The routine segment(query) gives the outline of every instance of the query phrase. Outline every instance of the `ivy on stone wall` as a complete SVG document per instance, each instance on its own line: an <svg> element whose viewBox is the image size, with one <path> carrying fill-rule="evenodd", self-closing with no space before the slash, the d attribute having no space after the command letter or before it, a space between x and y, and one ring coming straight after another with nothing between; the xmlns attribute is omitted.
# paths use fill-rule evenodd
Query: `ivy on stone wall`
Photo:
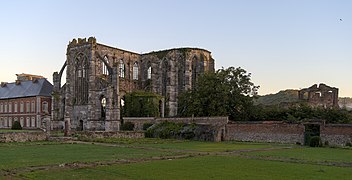
<svg viewBox="0 0 352 180"><path fill-rule="evenodd" d="M154 93L141 91L135 91L137 92L127 93L124 97L124 105L122 108L122 113L123 117L160 117L160 115L159 104L162 98L161 96Z"/></svg>

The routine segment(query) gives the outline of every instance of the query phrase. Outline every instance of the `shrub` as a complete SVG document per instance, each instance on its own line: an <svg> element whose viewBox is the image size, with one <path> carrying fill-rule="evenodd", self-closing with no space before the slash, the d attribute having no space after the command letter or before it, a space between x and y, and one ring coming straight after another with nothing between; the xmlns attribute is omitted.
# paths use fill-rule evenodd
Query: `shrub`
<svg viewBox="0 0 352 180"><path fill-rule="evenodd" d="M329 141L325 141L324 144L324 146L329 146Z"/></svg>
<svg viewBox="0 0 352 180"><path fill-rule="evenodd" d="M322 147L322 143L320 137L318 136L315 136L311 137L309 144L310 147Z"/></svg>
<svg viewBox="0 0 352 180"><path fill-rule="evenodd" d="M151 123L147 123L143 124L143 130L146 130L154 124Z"/></svg>
<svg viewBox="0 0 352 180"><path fill-rule="evenodd" d="M346 145L346 146L351 147L352 147L352 143L351 142L347 142Z"/></svg>
<svg viewBox="0 0 352 180"><path fill-rule="evenodd" d="M127 123L123 123L121 127L121 130L126 131L133 131L134 129L134 124L130 122L125 122Z"/></svg>
<svg viewBox="0 0 352 180"><path fill-rule="evenodd" d="M22 129L21 125L19 121L14 121L14 123L12 125L11 129L16 130L22 130Z"/></svg>
<svg viewBox="0 0 352 180"><path fill-rule="evenodd" d="M163 122L152 126L150 129L149 127L145 133L146 138L147 137L154 138L160 138L164 139L173 138L185 138L190 139L195 136L191 134L193 133L194 134L192 131L193 128L188 128L189 125L182 123L167 122Z"/></svg>

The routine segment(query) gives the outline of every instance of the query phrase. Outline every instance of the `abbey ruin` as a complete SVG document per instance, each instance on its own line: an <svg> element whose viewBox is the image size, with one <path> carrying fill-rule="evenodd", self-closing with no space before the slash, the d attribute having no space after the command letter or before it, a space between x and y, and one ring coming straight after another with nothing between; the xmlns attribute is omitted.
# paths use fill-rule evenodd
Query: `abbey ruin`
<svg viewBox="0 0 352 180"><path fill-rule="evenodd" d="M200 74L208 71L214 73L214 60L209 51L203 49L193 48L180 48L140 54L120 49L97 43L95 38L91 37L87 39L73 39L67 46L66 60L60 71L53 74L53 81L54 85L53 92L52 129L116 131L119 130L121 122L120 112L123 96L128 93L140 90L157 93L163 97L160 102L160 110L161 117L172 117L177 115L177 98L180 93L195 86L195 83ZM66 68L66 83L61 85L61 80Z"/></svg>

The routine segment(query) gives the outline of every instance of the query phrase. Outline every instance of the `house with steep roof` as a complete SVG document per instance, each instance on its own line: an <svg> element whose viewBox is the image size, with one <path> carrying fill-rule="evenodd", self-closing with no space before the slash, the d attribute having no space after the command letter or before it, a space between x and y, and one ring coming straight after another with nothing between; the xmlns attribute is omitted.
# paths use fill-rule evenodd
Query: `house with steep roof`
<svg viewBox="0 0 352 180"><path fill-rule="evenodd" d="M21 125L24 129L34 129L42 127L42 121L43 117L51 115L51 97L53 86L47 79L41 76L32 75L28 74L21 74L17 76L17 81L10 83L2 82L0 88L0 128L6 129L12 127L13 122L19 121Z"/></svg>

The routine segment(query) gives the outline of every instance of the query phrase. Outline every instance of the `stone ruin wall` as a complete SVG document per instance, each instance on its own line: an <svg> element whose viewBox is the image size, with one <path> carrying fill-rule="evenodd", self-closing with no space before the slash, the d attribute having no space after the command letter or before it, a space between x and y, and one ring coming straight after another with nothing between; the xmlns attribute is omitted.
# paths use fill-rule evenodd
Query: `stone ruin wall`
<svg viewBox="0 0 352 180"><path fill-rule="evenodd" d="M83 39L74 40L70 42L67 48L67 59L60 72L55 72L53 76L54 85L53 98L53 129L61 129L67 126L69 129L76 130L80 129L87 130L115 130L119 129L120 121L120 107L121 98L126 94L134 91L141 90L153 92L163 96L163 111L167 117L172 117L177 115L177 98L179 94L186 90L194 87L196 81L201 74L207 71L214 72L214 62L209 51L196 48L180 48L148 53L146 54L139 54L96 43L96 39L91 37L87 40ZM83 86L75 81L77 70L74 68L78 61L77 58L85 58L88 60L87 77L88 84ZM76 103L81 97L74 94L76 89L84 90L88 89L88 102L83 103ZM101 107L101 97L107 97L106 120L101 120L100 115L102 114ZM138 64L138 79L133 78L133 73L134 64ZM66 67L66 84L61 84L62 73ZM106 64L109 70L108 74L103 72ZM151 75L148 74L148 68L151 68Z"/></svg>
<svg viewBox="0 0 352 180"><path fill-rule="evenodd" d="M164 97L166 113L165 116L172 117L177 115L177 97L184 91L195 87L195 83L201 74L205 72L214 72L214 59L212 59L210 51L194 48L181 48L177 49L173 49L143 54L141 60L141 89L149 90ZM152 68L151 79L148 83L147 74L148 66Z"/></svg>
<svg viewBox="0 0 352 180"><path fill-rule="evenodd" d="M339 108L338 101L338 88L332 87L326 85L321 83L322 84L315 84L311 87L299 90L298 95L298 99L301 100L305 101L312 106L316 107L331 108Z"/></svg>

